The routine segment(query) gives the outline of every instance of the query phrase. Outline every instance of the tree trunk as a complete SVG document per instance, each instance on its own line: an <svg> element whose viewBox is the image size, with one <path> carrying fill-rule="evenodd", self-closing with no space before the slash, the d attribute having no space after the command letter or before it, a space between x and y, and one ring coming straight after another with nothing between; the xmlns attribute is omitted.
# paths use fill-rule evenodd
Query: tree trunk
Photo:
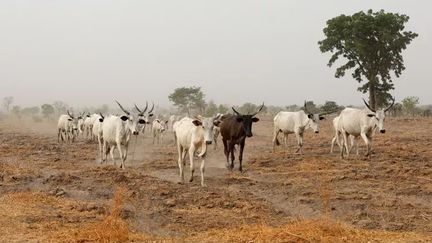
<svg viewBox="0 0 432 243"><path fill-rule="evenodd" d="M369 104L372 109L376 110L376 93L375 78L372 78L369 82Z"/></svg>

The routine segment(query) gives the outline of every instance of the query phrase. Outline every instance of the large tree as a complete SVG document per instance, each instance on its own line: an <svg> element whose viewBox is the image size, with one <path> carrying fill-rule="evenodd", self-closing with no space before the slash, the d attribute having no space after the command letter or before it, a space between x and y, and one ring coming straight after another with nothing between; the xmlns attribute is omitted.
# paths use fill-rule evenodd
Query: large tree
<svg viewBox="0 0 432 243"><path fill-rule="evenodd" d="M347 59L345 63L336 69L335 77L339 78L344 76L347 70L353 69L352 77L360 83L365 80L366 82L357 89L364 93L369 92L369 102L373 110L377 108L377 99L377 95L379 95L379 102L385 103L390 96L388 95L390 90L394 89L391 75L392 71L396 77L400 76L405 68L402 52L418 34L410 31L405 31L405 24L409 20L408 16L401 14L387 13L382 10L377 12L370 10L366 13L362 11L354 14L352 16L342 15L331 19L327 21L327 25L323 31L326 38L318 42L321 53L329 52L333 53L327 65L331 67L341 56Z"/></svg>
<svg viewBox="0 0 432 243"><path fill-rule="evenodd" d="M193 87L186 87L176 88L173 93L168 96L169 100L174 103L173 104L184 112L185 110L190 116L191 109L199 109L201 114L202 112L203 114L205 107L205 102L204 98L205 96L201 89L201 87L197 87L191 86Z"/></svg>
<svg viewBox="0 0 432 243"><path fill-rule="evenodd" d="M14 98L10 96L8 97L4 97L3 100L3 105L7 112L11 111L10 110L10 107L14 100Z"/></svg>

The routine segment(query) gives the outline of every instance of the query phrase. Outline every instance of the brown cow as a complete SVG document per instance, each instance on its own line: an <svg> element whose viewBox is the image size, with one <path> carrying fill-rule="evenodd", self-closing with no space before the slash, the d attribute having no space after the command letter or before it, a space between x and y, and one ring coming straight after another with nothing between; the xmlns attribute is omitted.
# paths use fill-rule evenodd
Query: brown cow
<svg viewBox="0 0 432 243"><path fill-rule="evenodd" d="M246 137L252 137L252 123L260 120L254 116L258 114L264 107L264 102L257 112L253 114L242 115L233 108L232 109L236 115L229 114L222 116L222 122L220 125L220 130L222 137L224 148L224 153L227 159L227 163L226 166L229 170L233 170L234 166L234 162L235 156L234 157L235 144L239 145L240 149L239 154L239 171L242 171L242 164L243 152L245 144ZM229 157L231 154L231 162L230 164Z"/></svg>

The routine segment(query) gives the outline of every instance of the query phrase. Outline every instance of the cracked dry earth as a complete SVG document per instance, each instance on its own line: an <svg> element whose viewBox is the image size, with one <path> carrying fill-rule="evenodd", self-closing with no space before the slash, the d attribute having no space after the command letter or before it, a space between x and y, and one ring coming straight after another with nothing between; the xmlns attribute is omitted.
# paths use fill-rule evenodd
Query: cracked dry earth
<svg viewBox="0 0 432 243"><path fill-rule="evenodd" d="M125 198L119 214L133 232L164 238L172 238L198 235L202 232L218 229L227 229L245 225L265 224L271 227L280 227L296 220L319 218L325 216L360 229L396 232L412 232L429 235L432 231L432 120L391 118L386 123L387 134L376 134L374 141L374 152L371 159L354 155L345 160L340 159L339 153L329 154L330 142L333 134L330 117L321 124L321 132L317 135L308 130L305 134L304 155L295 154L295 137L290 135L287 150L282 146L272 150L272 118L263 118L253 126L254 137L247 139L244 160L244 172L229 172L225 167L225 160L221 141L218 148L209 147L206 163L206 187L201 187L199 181L199 159L196 163L195 181L179 184L177 154L171 134L165 134L161 145L154 145L148 133L132 141L125 170L121 170L108 159L108 164L99 164L97 143L80 137L74 144L58 143L54 123L41 124L22 121L0 121L0 226L0 242L60 241L71 228L78 229L103 219L110 210L115 191L119 188L125 188ZM360 154L366 149L360 140ZM188 164L185 168L185 178L189 177Z"/></svg>

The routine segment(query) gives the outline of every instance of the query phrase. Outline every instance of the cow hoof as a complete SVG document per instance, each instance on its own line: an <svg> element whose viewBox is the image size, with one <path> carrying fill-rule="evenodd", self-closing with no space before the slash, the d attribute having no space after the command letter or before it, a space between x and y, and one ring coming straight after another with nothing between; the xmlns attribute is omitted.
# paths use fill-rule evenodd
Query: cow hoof
<svg viewBox="0 0 432 243"><path fill-rule="evenodd" d="M207 187L208 186L204 183L201 183L202 188L203 187Z"/></svg>
<svg viewBox="0 0 432 243"><path fill-rule="evenodd" d="M193 178L191 178L190 177L189 182L192 182L193 180Z"/></svg>

